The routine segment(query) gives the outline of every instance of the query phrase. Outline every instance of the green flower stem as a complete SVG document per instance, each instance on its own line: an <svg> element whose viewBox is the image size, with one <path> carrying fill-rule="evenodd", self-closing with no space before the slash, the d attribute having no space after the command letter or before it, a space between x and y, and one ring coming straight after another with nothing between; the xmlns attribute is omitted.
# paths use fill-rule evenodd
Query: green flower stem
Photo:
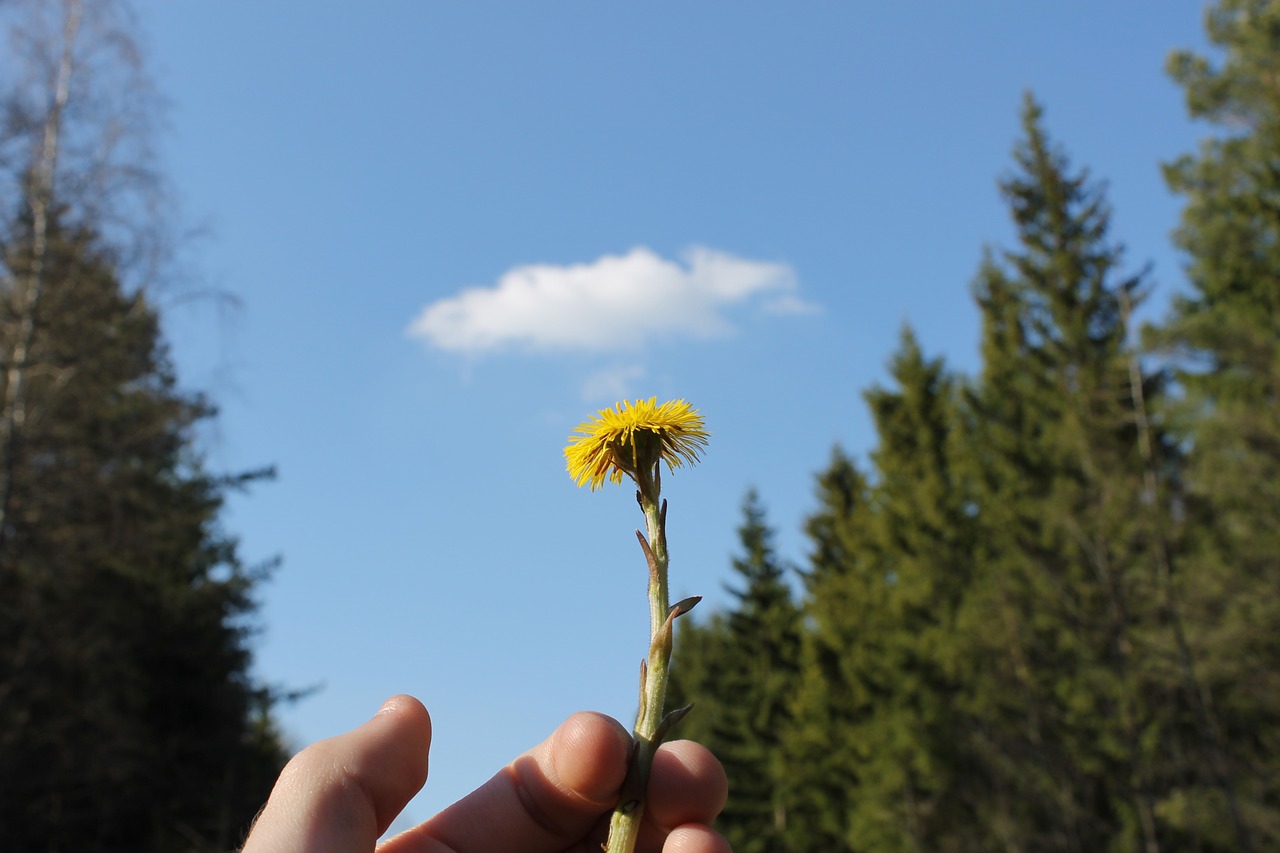
<svg viewBox="0 0 1280 853"><path fill-rule="evenodd" d="M651 638L658 638L669 615L669 594L668 571L669 562L665 529L665 507L659 503L657 493L659 486L655 483L653 500L647 500L641 492L640 501L645 518L648 535L648 553L653 554L650 563L649 598L651 617ZM668 645L668 658L671 649ZM665 674L662 683L666 683Z"/></svg>
<svg viewBox="0 0 1280 853"><path fill-rule="evenodd" d="M647 661L642 664L639 709L633 734L634 738L633 754L623 786L620 801L611 818L606 853L633 853L644 811L648 782L654 755L664 734L664 710L669 667L673 644L672 625L680 610L672 611L669 604L668 566L669 561L665 531L665 506L659 502L660 480L656 464L653 469L644 468L639 471L637 496L645 517L648 538L638 537L649 564L649 600L651 615L651 642Z"/></svg>

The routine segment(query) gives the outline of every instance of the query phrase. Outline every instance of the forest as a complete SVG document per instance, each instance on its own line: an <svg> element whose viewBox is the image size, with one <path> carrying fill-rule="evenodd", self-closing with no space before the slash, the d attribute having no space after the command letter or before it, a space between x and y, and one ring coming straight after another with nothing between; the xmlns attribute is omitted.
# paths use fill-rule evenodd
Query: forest
<svg viewBox="0 0 1280 853"><path fill-rule="evenodd" d="M169 273L164 179L153 170L147 129L156 107L132 37L132 21L120 4L76 1L5 6L0 21L11 26L0 105L0 552L0 851L224 851L237 847L287 756L271 713L277 695L249 678L254 588L272 567L246 565L218 519L225 496L271 474L268 469L227 475L208 471L199 452L198 428L216 415L211 399L181 389L156 305Z"/></svg>
<svg viewBox="0 0 1280 853"><path fill-rule="evenodd" d="M1131 318L1152 290L1144 270L1126 267L1119 238L1111 233L1105 188L1047 135L1040 105L1028 95L1011 167L999 184L1017 239L988 252L971 285L981 316L981 369L973 376L957 374L906 329L890 363L891 383L864 392L878 436L864 464L838 448L815 482L816 508L805 524L808 557L797 567L780 560L762 494L744 499L730 608L678 631L672 678L679 701L696 703L680 734L709 744L727 767L732 789L721 827L738 851L1256 851L1280 849L1280 315L1280 4L1225 0L1208 15L1208 33L1223 59L1174 52L1167 69L1184 91L1189 112L1219 130L1196 151L1164 166L1168 186L1185 201L1175 241L1184 254L1189 285L1159 321L1140 327Z"/></svg>
<svg viewBox="0 0 1280 853"><path fill-rule="evenodd" d="M1112 231L1106 187L1045 130L1044 106L1028 93L1008 172L996 180L1017 238L988 251L971 284L981 317L981 370L959 374L905 327L885 385L864 391L877 439L866 455L836 448L816 481L801 565L779 557L764 493L744 496L728 609L681 620L671 681L675 702L696 704L677 734L710 745L732 781L720 828L740 853L827 851L1262 851L1280 849L1280 28L1280 2L1220 0L1205 17L1217 58L1175 51L1167 69L1210 136L1163 171L1184 208L1174 240L1183 255L1188 284L1156 321L1134 321L1155 288ZM68 1L5 6L13 49L0 69L0 793L0 851L222 851L236 848L288 754L275 715L282 693L250 676L257 588L274 566L247 564L220 518L226 496L271 477L273 471L211 472L201 452L200 427L216 417L215 402L180 383L157 307L171 261L163 178L152 171L148 131L157 109L121 3Z"/></svg>

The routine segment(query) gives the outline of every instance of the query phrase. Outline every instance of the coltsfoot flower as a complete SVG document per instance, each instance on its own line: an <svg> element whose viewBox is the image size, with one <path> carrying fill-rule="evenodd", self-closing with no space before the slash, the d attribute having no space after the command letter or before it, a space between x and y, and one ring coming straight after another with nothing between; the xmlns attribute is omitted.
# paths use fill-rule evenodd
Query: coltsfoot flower
<svg viewBox="0 0 1280 853"><path fill-rule="evenodd" d="M667 682L674 639L673 621L696 605L700 597L692 597L669 606L668 557L666 530L666 501L661 498L660 470L664 462L670 470L698 462L709 436L700 414L681 398L658 405L655 397L600 410L596 416L576 427L564 452L569 474L579 486L589 484L593 491L609 480L620 484L625 473L637 483L637 498L645 518L647 535L636 531L649 570L650 640L648 657L642 662L639 707L633 735L636 744L616 809L611 818L606 853L634 853L644 808L649 774L656 748L690 708L665 713Z"/></svg>
<svg viewBox="0 0 1280 853"><path fill-rule="evenodd" d="M565 452L568 472L578 486L589 484L592 491L603 486L606 479L620 485L624 473L641 484L659 463L666 462L669 471L686 463L695 464L709 437L701 415L683 399L670 401L658 405L654 396L647 401L621 402L614 407L600 410L597 416L579 425L570 436Z"/></svg>

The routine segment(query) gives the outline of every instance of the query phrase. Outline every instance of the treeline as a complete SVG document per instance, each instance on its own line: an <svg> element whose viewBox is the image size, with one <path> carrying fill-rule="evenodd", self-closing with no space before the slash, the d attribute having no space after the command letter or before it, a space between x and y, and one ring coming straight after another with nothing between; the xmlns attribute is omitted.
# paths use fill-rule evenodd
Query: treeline
<svg viewBox="0 0 1280 853"><path fill-rule="evenodd" d="M154 295L164 289L164 195L147 146L146 129L155 118L125 2L65 0L0 6L8 50L0 75L0 851L31 851L224 851L237 848L286 756L271 715L274 696L248 677L253 587L267 567L246 566L218 520L225 495L260 476L210 473L199 455L196 431L215 414L209 400L180 389L161 331Z"/></svg>
<svg viewBox="0 0 1280 853"><path fill-rule="evenodd" d="M838 450L817 480L800 595L794 595L760 496L747 496L730 609L702 622L686 622L677 642L672 684L678 700L698 703L680 731L715 748L728 770L732 792L720 826L739 851L1259 851L1280 849L1280 2L1223 0L1207 15L1209 37L1224 51L1221 63L1179 52L1169 62L1193 115L1222 132L1165 169L1170 187L1186 199L1176 243L1185 252L1190 286L1158 324L1139 330L1130 318L1152 288L1143 271L1128 270L1111 230L1105 193L1048 138L1039 106L1028 96L1012 170L998 185L1017 230L1013 246L986 254L972 287L982 317L980 373L966 377L927 355L908 329L890 363L890 385L865 392L879 439L864 465Z"/></svg>

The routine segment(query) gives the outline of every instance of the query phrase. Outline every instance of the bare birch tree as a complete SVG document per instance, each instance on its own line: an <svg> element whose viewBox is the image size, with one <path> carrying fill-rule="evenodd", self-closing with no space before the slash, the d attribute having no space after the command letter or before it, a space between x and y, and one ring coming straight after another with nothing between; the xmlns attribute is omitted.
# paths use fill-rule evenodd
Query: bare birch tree
<svg viewBox="0 0 1280 853"><path fill-rule="evenodd" d="M9 530L13 476L25 428L40 415L40 403L28 394L31 373L59 369L42 361L37 334L42 299L50 283L51 232L55 221L68 228L90 226L111 250L116 269L130 287L145 288L168 257L163 190L150 143L160 107L141 60L133 10L126 0L0 0L0 25L6 32L9 49L0 61L0 263L0 382L0 566Z"/></svg>

